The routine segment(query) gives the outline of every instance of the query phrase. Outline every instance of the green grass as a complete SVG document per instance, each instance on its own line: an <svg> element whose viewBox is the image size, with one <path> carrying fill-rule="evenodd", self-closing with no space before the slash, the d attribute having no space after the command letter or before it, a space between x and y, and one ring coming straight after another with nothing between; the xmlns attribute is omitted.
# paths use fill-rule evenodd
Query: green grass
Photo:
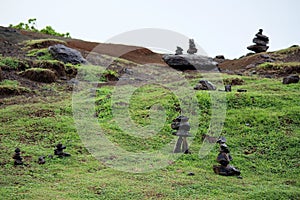
<svg viewBox="0 0 300 200"><path fill-rule="evenodd" d="M18 70L20 68L27 68L29 67L27 63L23 61L20 60L20 59L12 57L4 57L0 56L0 67L3 69L9 69Z"/></svg>
<svg viewBox="0 0 300 200"><path fill-rule="evenodd" d="M53 58L51 54L49 53L48 48L43 48L41 49L33 49L28 52L26 56L31 57L36 57L38 61L39 60L53 60ZM40 54L42 54L41 56L37 56Z"/></svg>
<svg viewBox="0 0 300 200"><path fill-rule="evenodd" d="M1 80L0 85L13 86L18 86L19 84L20 83L16 80L8 80L6 79L2 81Z"/></svg>
<svg viewBox="0 0 300 200"><path fill-rule="evenodd" d="M5 106L0 109L0 122L1 126L0 137L1 144L0 149L0 196L4 199L271 199L298 199L300 195L300 163L299 158L300 128L300 107L299 84L282 85L280 79L267 79L252 77L242 77L244 84L239 86L232 86L233 92L225 93L227 104L226 118L222 134L226 137L233 159L232 164L241 170L243 179L219 176L213 173L212 165L217 164L215 160L218 153L217 144L204 160L197 156L202 143L201 135L207 132L211 115L211 104L210 95L214 92L196 91L197 100L201 111L199 118L199 127L194 133L195 137L191 147L192 154L182 156L165 168L146 173L132 173L117 171L106 166L94 158L84 147L77 132L73 115L71 96L62 91L64 98L39 101L29 104ZM114 86L106 86L97 89L95 98L96 112L100 124L109 139L125 149L133 152L157 150L172 139L170 125L171 120L178 115L178 100L172 92L158 85L145 85L135 90L129 102L124 101L119 93L115 93ZM132 136L121 129L113 118L112 105L120 106L128 103L129 115L135 123L144 127L151 124L151 106L159 104L165 109L166 121L156 135L146 139ZM45 165L39 165L35 162L39 156L53 154L54 147L59 141L67 146L66 152L72 153L72 157L47 159ZM14 167L12 157L16 147L20 147L27 166ZM83 74L83 80L94 80L99 77L87 77L88 72ZM121 92L130 90L132 86L120 85ZM234 91L239 88L247 89L248 93L238 93ZM190 172L194 172L196 176L186 176ZM235 78L227 75L223 78ZM88 67L84 70L93 70Z"/></svg>
<svg viewBox="0 0 300 200"><path fill-rule="evenodd" d="M274 70L280 70L286 68L295 68L300 69L300 62L277 62L273 63L267 62L265 63L259 64L257 68L259 69Z"/></svg>
<svg viewBox="0 0 300 200"><path fill-rule="evenodd" d="M65 41L56 39L49 38L47 39L40 39L32 40L28 40L23 43L26 46L24 47L31 48L45 48L45 46L50 46L54 44L66 44L66 42Z"/></svg>
<svg viewBox="0 0 300 200"><path fill-rule="evenodd" d="M274 52L276 54L281 54L285 55L292 54L299 51L300 49L300 47L298 46L293 46L295 47L291 47L284 49Z"/></svg>

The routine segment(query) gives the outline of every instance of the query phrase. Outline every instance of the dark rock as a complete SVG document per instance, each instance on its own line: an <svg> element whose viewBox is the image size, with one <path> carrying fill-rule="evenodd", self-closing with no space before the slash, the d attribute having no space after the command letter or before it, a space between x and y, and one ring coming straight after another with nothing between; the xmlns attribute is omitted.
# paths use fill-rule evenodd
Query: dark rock
<svg viewBox="0 0 300 200"><path fill-rule="evenodd" d="M268 78L273 78L273 76L271 75L266 75L263 77Z"/></svg>
<svg viewBox="0 0 300 200"><path fill-rule="evenodd" d="M269 43L267 42L257 38L254 38L253 40L253 44L254 43L258 45L259 45L265 46Z"/></svg>
<svg viewBox="0 0 300 200"><path fill-rule="evenodd" d="M175 55L182 55L183 53L183 49L181 47L177 46L177 48L175 52Z"/></svg>
<svg viewBox="0 0 300 200"><path fill-rule="evenodd" d="M266 59L265 62L270 62L271 63L276 61L270 58L268 59Z"/></svg>
<svg viewBox="0 0 300 200"><path fill-rule="evenodd" d="M54 58L61 61L65 63L80 64L84 64L88 62L82 57L82 56L80 52L76 50L65 46L61 44L57 44L49 47L49 51Z"/></svg>
<svg viewBox="0 0 300 200"><path fill-rule="evenodd" d="M45 162L45 156L40 156L38 159L38 164L45 164L46 160Z"/></svg>
<svg viewBox="0 0 300 200"><path fill-rule="evenodd" d="M246 57L249 56L256 54L252 52L250 52L246 54Z"/></svg>
<svg viewBox="0 0 300 200"><path fill-rule="evenodd" d="M260 57L265 59L269 59L271 57L267 54L261 54Z"/></svg>
<svg viewBox="0 0 300 200"><path fill-rule="evenodd" d="M266 52L269 47L268 46L256 45L251 45L247 47L247 49L255 52L255 53Z"/></svg>
<svg viewBox="0 0 300 200"><path fill-rule="evenodd" d="M227 92L231 92L232 90L231 89L231 85L225 85L225 91Z"/></svg>
<svg viewBox="0 0 300 200"><path fill-rule="evenodd" d="M14 165L16 166L17 165L23 165L23 160L22 162L23 159L20 154L21 154L21 150L18 148L16 148L15 151L15 153L13 157L14 161Z"/></svg>
<svg viewBox="0 0 300 200"><path fill-rule="evenodd" d="M196 90L216 90L216 88L210 81L204 80L200 80L198 85L197 85L193 88Z"/></svg>
<svg viewBox="0 0 300 200"><path fill-rule="evenodd" d="M285 84L298 83L299 81L299 75L290 75L288 76L283 78L283 82L281 83Z"/></svg>
<svg viewBox="0 0 300 200"><path fill-rule="evenodd" d="M234 167L229 165L225 166L219 165L221 166L218 166L214 165L213 168L214 172L217 174L224 176L236 176L234 175L239 176L241 174L239 170Z"/></svg>
<svg viewBox="0 0 300 200"><path fill-rule="evenodd" d="M192 172L190 172L186 175L190 176L194 176L196 174Z"/></svg>
<svg viewBox="0 0 300 200"><path fill-rule="evenodd" d="M39 52L35 55L39 57L41 56L44 56L46 54L43 52Z"/></svg>
<svg viewBox="0 0 300 200"><path fill-rule="evenodd" d="M181 70L218 70L217 65L218 63L213 60L212 58L204 56L198 55L173 55L165 54L163 57L163 59L170 67Z"/></svg>
<svg viewBox="0 0 300 200"><path fill-rule="evenodd" d="M224 55L218 55L214 58L219 59L225 59Z"/></svg>
<svg viewBox="0 0 300 200"><path fill-rule="evenodd" d="M247 92L247 90L245 89L237 89L237 92Z"/></svg>

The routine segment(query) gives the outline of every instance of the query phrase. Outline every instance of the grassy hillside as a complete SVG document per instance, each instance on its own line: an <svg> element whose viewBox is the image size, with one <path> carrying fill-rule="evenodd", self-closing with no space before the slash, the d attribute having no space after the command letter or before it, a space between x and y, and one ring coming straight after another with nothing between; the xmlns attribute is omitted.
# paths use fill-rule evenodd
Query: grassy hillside
<svg viewBox="0 0 300 200"><path fill-rule="evenodd" d="M298 199L300 195L300 169L299 153L300 131L300 107L299 84L282 85L280 79L266 79L253 77L242 77L244 85L233 87L234 92L226 93L227 106L226 119L222 133L227 138L233 160L232 164L241 170L243 179L219 176L213 173L212 165L216 164L215 158L218 152L217 144L205 159L198 158L198 152L202 143L202 136L207 131L211 114L210 109L210 93L205 91L198 91L197 96L201 112L199 119L200 126L197 131L193 133L195 137L191 147L192 154L183 155L178 159L165 168L146 173L131 173L119 171L109 168L94 158L86 149L82 143L75 127L72 108L71 91L66 90L60 83L53 83L49 86L52 95L46 96L41 94L34 96L20 104L9 105L10 100L21 97L15 96L2 99L2 104L0 112L1 120L0 145L0 193L1 199ZM169 125L171 121L178 113L175 106L177 101L173 94L161 87L153 86L146 86L138 89L131 98L130 111L132 119L137 123L144 126L149 124L149 108L155 103L161 103L167 110L167 121L158 134L147 139L136 138L122 132L114 122L111 112L111 94L115 86L106 85L98 88L96 94L96 107L95 112L109 139L129 151L153 151L173 138ZM72 157L64 158L46 158L46 165L39 165L36 161L39 156L53 154L54 147L59 141L67 146L66 152L72 153ZM21 148L26 165L14 167L12 158L15 147ZM237 88L247 89L248 93L239 93L235 92ZM188 172L194 172L195 176L188 176ZM236 76L223 76L232 78ZM190 82L195 83L196 79Z"/></svg>
<svg viewBox="0 0 300 200"><path fill-rule="evenodd" d="M257 73L250 76L221 75L226 84L233 81L241 85L233 86L233 92L227 93L220 91L195 91L194 99L190 98L191 91L185 88L193 88L203 74L188 71L184 72L173 71L165 66L153 68L146 65L140 65L127 60L94 53L88 55L94 65L84 66L75 66L54 60L48 51L48 46L59 43L70 45L71 39L67 42L56 39L42 39L38 37L33 41L20 35L16 45L4 46L0 59L0 106L0 199L163 199L300 199L300 162L299 158L300 128L300 89L299 84L282 85L281 78L268 79L259 77L258 74L274 74L299 73L298 46L277 52L280 59L273 63L261 63L256 67ZM129 162L131 171L140 172L152 167L147 162L141 163L129 156L119 156L103 143L97 143L97 139L105 138L114 143L116 149L121 148L133 154L156 153L174 139L170 125L173 119L178 116L183 109L182 101L188 106L194 100L198 109L190 109L186 114L196 126L192 128L193 142L190 146L191 154L182 155L174 159L166 160L168 165L162 168L143 173L133 173L117 170L105 164L112 164L116 158L123 162L118 168L125 169ZM210 109L215 105L211 98L217 95L225 95L226 115L221 135L226 136L233 160L231 164L242 170L242 179L235 177L225 177L214 174L211 166L215 165L219 147L215 144L206 157L200 158L198 154L203 142L203 135L208 134L214 111ZM234 67L242 68L255 61L263 59L260 54L239 59L223 62L231 66L231 62L235 63ZM60 142L67 146L66 152L70 153L72 157L60 158L53 156L55 145ZM14 166L13 158L15 147L19 147L25 164L21 166ZM143 53L144 50L126 55L140 61L147 62ZM79 73L76 78L93 83L86 88L73 78ZM89 135L94 127L102 127L103 134L95 132L95 138ZM39 156L46 156L46 163L40 166L37 162ZM80 124L78 117L88 122L93 119L96 123ZM101 154L107 158L97 160L94 155ZM235 92L238 88L247 89L244 93ZM158 59L150 53L147 59ZM90 139L91 146L86 144L84 139ZM179 88L175 94L172 84ZM4 40L15 39L14 34ZM90 111L90 115L84 116L85 110ZM143 85L145 79L152 83ZM129 127L131 123L140 129ZM107 69L96 65L110 66ZM159 82L155 82L154 77L159 77ZM109 46L106 50L116 51ZM82 45L86 43L73 40ZM180 100L179 96L188 97ZM155 131L147 131L153 127ZM98 149L105 150L97 153Z"/></svg>

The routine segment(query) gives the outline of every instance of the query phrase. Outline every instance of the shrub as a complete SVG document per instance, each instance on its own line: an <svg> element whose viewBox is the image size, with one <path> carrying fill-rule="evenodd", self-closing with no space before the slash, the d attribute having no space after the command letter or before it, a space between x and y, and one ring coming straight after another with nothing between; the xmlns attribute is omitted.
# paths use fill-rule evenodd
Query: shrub
<svg viewBox="0 0 300 200"><path fill-rule="evenodd" d="M33 19L28 19L27 23L21 22L19 24L15 25L10 24L9 27L14 28L21 30L31 31L36 32L38 32L50 35L71 38L70 33L60 33L55 31L51 26L47 26L39 31L36 27L36 18L31 18Z"/></svg>

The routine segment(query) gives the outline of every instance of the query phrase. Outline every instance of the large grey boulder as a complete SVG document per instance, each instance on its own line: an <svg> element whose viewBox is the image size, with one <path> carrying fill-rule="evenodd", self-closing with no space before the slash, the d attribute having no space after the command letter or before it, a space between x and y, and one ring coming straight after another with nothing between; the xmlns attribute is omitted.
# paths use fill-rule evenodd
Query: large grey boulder
<svg viewBox="0 0 300 200"><path fill-rule="evenodd" d="M162 58L170 67L181 70L216 70L217 68L217 64L219 64L212 59L214 58L207 57L205 56L192 54L176 55L165 54Z"/></svg>
<svg viewBox="0 0 300 200"><path fill-rule="evenodd" d="M288 76L283 78L283 82L281 83L285 84L298 83L299 81L299 76L297 75L290 75Z"/></svg>
<svg viewBox="0 0 300 200"><path fill-rule="evenodd" d="M80 52L76 50L65 46L61 44L55 44L57 45L50 46L48 49L51 55L56 59L61 61L65 63L80 64L84 64L88 62L83 58L83 57Z"/></svg>

